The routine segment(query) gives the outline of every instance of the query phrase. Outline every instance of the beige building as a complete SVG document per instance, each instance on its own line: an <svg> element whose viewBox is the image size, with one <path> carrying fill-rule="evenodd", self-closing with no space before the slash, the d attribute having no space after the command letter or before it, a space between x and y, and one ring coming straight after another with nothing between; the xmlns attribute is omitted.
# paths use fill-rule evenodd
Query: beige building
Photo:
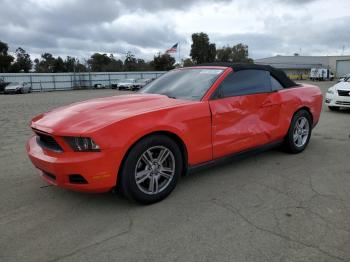
<svg viewBox="0 0 350 262"><path fill-rule="evenodd" d="M257 64L266 64L284 70L290 78L295 79L305 79L309 78L311 68L326 68L331 70L334 75L338 78L346 74L350 74L350 55L346 56L277 56L259 59L253 61Z"/></svg>

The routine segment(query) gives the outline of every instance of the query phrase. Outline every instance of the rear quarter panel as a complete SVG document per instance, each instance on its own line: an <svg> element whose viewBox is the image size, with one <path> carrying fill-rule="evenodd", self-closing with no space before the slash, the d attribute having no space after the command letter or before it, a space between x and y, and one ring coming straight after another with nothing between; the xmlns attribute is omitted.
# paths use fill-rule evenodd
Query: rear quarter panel
<svg viewBox="0 0 350 262"><path fill-rule="evenodd" d="M294 113L303 108L307 108L311 112L313 120L313 126L315 126L318 122L321 114L323 98L321 90L316 86L304 84L297 87L284 89L279 91L281 95L281 108L280 121L282 129L282 139L287 133Z"/></svg>

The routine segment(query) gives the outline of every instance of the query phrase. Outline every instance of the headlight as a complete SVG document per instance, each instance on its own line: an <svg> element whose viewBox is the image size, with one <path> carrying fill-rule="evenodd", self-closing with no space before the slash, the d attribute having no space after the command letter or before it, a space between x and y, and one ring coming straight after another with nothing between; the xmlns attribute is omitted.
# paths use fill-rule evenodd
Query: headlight
<svg viewBox="0 0 350 262"><path fill-rule="evenodd" d="M332 87L328 89L327 93L332 94L334 94L334 88Z"/></svg>
<svg viewBox="0 0 350 262"><path fill-rule="evenodd" d="M77 152L93 152L100 151L100 148L91 138L87 137L64 137L65 141L69 144L72 149Z"/></svg>

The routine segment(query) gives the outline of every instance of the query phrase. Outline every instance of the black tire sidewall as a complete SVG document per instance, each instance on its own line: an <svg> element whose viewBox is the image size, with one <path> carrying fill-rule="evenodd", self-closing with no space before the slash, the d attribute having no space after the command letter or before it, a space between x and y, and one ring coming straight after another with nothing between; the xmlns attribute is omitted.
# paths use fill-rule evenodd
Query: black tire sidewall
<svg viewBox="0 0 350 262"><path fill-rule="evenodd" d="M301 110L297 112L296 112L293 117L291 123L285 143L286 143L287 148L290 153L299 153L303 151L307 146L310 140L312 131L312 125L313 127L312 120L310 114L310 113L305 110ZM309 134L306 142L302 147L298 147L295 145L293 136L294 134L294 130L297 120L301 117L305 117L307 120L309 124Z"/></svg>
<svg viewBox="0 0 350 262"><path fill-rule="evenodd" d="M181 176L183 163L181 151L175 141L168 137L163 135L151 135L141 140L135 144L129 152L124 162L120 175L120 181L121 190L126 197L140 203L145 204L151 204L162 200L168 196L172 192L175 187L180 176ZM153 147L155 146L163 146L169 149L173 153L175 160L175 173L173 178L168 187L161 192L157 194L153 195L149 195L141 191L137 186L134 173L137 162L142 153L143 153L149 148Z"/></svg>

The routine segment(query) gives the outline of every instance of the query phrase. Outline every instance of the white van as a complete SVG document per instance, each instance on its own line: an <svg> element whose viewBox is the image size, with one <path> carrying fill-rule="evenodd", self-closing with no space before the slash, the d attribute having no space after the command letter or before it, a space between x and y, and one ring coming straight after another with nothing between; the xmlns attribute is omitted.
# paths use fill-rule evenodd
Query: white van
<svg viewBox="0 0 350 262"><path fill-rule="evenodd" d="M333 81L334 77L334 74L328 69L324 68L312 68L310 72L310 80L315 81L321 81L328 80Z"/></svg>

